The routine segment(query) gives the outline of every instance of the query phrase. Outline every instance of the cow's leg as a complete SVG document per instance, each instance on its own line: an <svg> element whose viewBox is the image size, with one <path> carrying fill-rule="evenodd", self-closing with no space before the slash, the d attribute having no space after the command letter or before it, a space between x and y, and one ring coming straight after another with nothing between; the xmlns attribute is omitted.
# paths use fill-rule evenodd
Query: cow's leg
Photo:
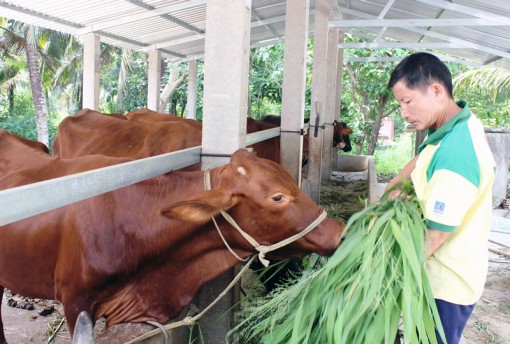
<svg viewBox="0 0 510 344"><path fill-rule="evenodd" d="M2 286L0 286L0 344L8 343L6 341L4 332L2 319L1 314L1 309L3 298L4 291L4 287Z"/></svg>
<svg viewBox="0 0 510 344"><path fill-rule="evenodd" d="M93 325L95 321L95 318L94 314L91 314L91 305L86 296L73 294L71 295L67 295L62 298L61 302L64 308L64 311L68 327L70 333L73 334L79 314L83 311L88 312L92 319Z"/></svg>

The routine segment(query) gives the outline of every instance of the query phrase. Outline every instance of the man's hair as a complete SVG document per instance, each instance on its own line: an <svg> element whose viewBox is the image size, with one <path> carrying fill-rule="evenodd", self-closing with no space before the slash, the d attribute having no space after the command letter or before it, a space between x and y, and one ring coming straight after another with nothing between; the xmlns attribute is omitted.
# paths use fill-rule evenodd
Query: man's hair
<svg viewBox="0 0 510 344"><path fill-rule="evenodd" d="M426 89L431 83L436 82L442 83L451 98L453 98L453 93L452 76L447 66L435 56L429 53L420 52L408 56L401 61L393 71L388 84L388 88L392 89L395 84L400 81L404 82L407 88L412 89Z"/></svg>

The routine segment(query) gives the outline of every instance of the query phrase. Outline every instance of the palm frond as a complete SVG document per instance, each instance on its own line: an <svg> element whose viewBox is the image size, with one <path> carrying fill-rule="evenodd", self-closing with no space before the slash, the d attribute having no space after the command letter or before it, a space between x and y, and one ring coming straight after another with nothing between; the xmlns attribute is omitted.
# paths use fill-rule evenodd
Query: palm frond
<svg viewBox="0 0 510 344"><path fill-rule="evenodd" d="M480 89L487 91L488 95L490 95L494 102L507 101L510 97L510 72L499 68L483 68L469 71L462 73L453 80L456 91L464 91Z"/></svg>

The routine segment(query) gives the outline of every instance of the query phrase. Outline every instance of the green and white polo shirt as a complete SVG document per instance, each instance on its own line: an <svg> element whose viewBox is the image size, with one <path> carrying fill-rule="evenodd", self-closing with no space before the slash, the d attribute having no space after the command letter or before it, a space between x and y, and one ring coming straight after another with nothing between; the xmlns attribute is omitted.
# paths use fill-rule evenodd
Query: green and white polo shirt
<svg viewBox="0 0 510 344"><path fill-rule="evenodd" d="M495 172L495 163L481 123L471 112L466 102L461 101L457 104L464 109L437 130L429 129L427 138L419 148L419 156L411 177L426 220L429 228L449 232L448 240L426 261L426 269L432 289L435 298L462 305L474 304L481 296L486 279L488 264L488 237L492 212L492 188Z"/></svg>

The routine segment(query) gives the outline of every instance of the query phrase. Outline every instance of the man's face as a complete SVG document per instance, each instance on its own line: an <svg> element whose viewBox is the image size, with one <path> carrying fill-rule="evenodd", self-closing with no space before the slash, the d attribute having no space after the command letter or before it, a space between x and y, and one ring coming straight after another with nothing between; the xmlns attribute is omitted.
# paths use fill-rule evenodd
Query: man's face
<svg viewBox="0 0 510 344"><path fill-rule="evenodd" d="M434 128L438 103L437 94L433 83L425 89L420 88L412 89L407 88L404 82L401 80L396 83L392 88L394 96L400 105L401 115L408 123L415 126L418 131L424 130L430 128Z"/></svg>

